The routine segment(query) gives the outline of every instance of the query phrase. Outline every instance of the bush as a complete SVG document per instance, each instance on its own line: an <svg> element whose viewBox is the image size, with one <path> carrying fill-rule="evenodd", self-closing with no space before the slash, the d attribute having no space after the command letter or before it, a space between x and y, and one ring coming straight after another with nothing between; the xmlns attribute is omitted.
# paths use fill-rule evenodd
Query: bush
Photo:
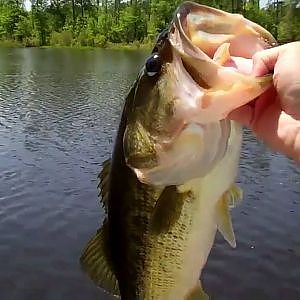
<svg viewBox="0 0 300 300"><path fill-rule="evenodd" d="M81 31L78 36L77 38L77 42L79 46L87 46L89 45L89 41L87 33L85 31Z"/></svg>
<svg viewBox="0 0 300 300"><path fill-rule="evenodd" d="M100 34L99 35L98 33L94 39L94 46L104 48L107 46L107 40L105 36Z"/></svg>
<svg viewBox="0 0 300 300"><path fill-rule="evenodd" d="M0 40L0 47L13 48L18 47L22 47L22 45L19 41L13 40Z"/></svg>
<svg viewBox="0 0 300 300"><path fill-rule="evenodd" d="M36 47L40 46L40 43L38 38L36 37L30 36L32 37L25 37L22 41L23 46L28 47Z"/></svg>
<svg viewBox="0 0 300 300"><path fill-rule="evenodd" d="M50 45L53 46L71 46L72 44L73 36L71 31L64 30L66 31L58 32L53 32L50 37Z"/></svg>
<svg viewBox="0 0 300 300"><path fill-rule="evenodd" d="M50 45L53 46L60 45L60 33L56 32L53 32L50 37Z"/></svg>
<svg viewBox="0 0 300 300"><path fill-rule="evenodd" d="M71 31L62 31L61 34L61 45L68 46L70 46L72 44L73 36Z"/></svg>

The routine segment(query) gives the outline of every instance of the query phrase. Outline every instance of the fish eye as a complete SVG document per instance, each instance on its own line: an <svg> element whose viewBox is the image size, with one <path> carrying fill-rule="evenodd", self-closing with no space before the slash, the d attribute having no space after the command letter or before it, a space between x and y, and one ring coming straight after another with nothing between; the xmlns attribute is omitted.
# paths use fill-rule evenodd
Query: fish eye
<svg viewBox="0 0 300 300"><path fill-rule="evenodd" d="M154 53L146 62L145 66L147 74L147 75L151 77L156 75L156 74L160 72L162 65L160 57L158 53Z"/></svg>

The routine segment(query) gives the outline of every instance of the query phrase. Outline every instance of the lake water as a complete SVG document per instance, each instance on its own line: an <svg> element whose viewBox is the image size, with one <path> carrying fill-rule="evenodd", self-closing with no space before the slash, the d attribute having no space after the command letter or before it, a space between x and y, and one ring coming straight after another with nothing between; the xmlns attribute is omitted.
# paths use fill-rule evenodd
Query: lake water
<svg viewBox="0 0 300 300"><path fill-rule="evenodd" d="M112 299L95 286L81 271L78 261L82 248L102 221L104 212L97 201L96 178L102 161L110 155L125 95L145 58L146 52L96 50L86 51L63 49L0 49L0 299L7 300L70 300ZM300 169L283 156L270 152L250 134L246 132L244 141L238 183L244 190L244 202L232 212L238 248L233 249L218 235L203 276L203 283L206 291L214 299L273 299L299 300L300 294Z"/></svg>

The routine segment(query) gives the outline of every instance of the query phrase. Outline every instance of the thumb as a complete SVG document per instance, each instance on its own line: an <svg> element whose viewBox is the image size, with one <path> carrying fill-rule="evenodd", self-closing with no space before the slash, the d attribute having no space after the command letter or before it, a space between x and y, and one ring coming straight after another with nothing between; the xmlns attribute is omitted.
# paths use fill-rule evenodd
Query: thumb
<svg viewBox="0 0 300 300"><path fill-rule="evenodd" d="M284 111L295 119L300 120L300 66L298 62L300 55L300 42L294 42L258 52L253 56L253 68L252 73L256 76L261 76L269 73L273 73L273 82L279 98L282 109Z"/></svg>
<svg viewBox="0 0 300 300"><path fill-rule="evenodd" d="M253 59L253 65L252 74L256 76L262 76L268 74L273 73L275 65L278 59L280 51L282 50L280 45L279 47L276 47L260 51L255 54L254 55L252 59Z"/></svg>

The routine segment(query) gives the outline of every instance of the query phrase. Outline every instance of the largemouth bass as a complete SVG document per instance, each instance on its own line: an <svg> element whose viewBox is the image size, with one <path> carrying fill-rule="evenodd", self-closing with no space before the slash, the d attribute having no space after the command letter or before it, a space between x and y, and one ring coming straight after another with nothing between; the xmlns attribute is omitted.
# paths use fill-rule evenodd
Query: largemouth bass
<svg viewBox="0 0 300 300"><path fill-rule="evenodd" d="M168 29L159 36L151 55L146 61L126 99L114 148L112 158L104 163L99 178L100 197L106 211L106 217L102 226L84 249L81 259L81 265L95 283L112 295L121 296L121 300L167 300L200 299L206 297L201 288L199 278L208 258L217 229L234 248L236 243L228 206L234 205L243 193L234 183L237 174L242 136L241 126L226 119L227 114L232 110L250 101L265 91L272 83L271 76L256 78L250 75L252 55L257 51L272 46L275 42L271 34L258 25L238 15L225 12L190 2L185 2L178 8Z"/></svg>

